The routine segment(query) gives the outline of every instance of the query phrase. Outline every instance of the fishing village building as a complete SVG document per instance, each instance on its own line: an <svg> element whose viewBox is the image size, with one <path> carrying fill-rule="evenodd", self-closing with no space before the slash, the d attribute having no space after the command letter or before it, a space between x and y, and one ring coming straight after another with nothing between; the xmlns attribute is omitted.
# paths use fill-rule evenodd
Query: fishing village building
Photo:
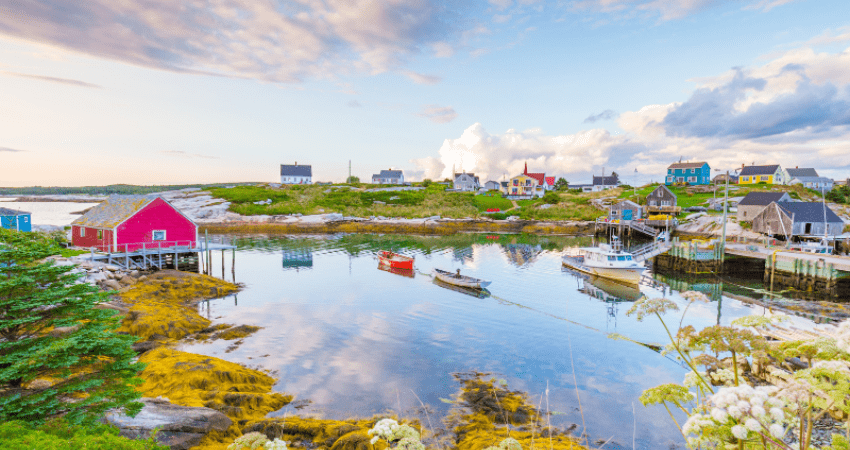
<svg viewBox="0 0 850 450"><path fill-rule="evenodd" d="M372 177L372 184L404 184L404 178L402 170L394 170L391 169L387 170L381 170L379 174L374 174Z"/></svg>
<svg viewBox="0 0 850 450"><path fill-rule="evenodd" d="M677 183L686 183L692 185L706 185L711 183L711 169L707 162L678 162L668 166L667 173L665 180L665 185L671 185Z"/></svg>
<svg viewBox="0 0 850 450"><path fill-rule="evenodd" d="M465 192L476 191L480 188L480 184L479 177L471 173L461 172L463 173L455 173L454 175L453 186L454 190L463 191Z"/></svg>
<svg viewBox="0 0 850 450"><path fill-rule="evenodd" d="M528 170L527 163L525 163L524 168L523 175L530 177L536 180L539 187L544 191L549 191L554 189L555 177L548 177L543 173L529 173Z"/></svg>
<svg viewBox="0 0 850 450"><path fill-rule="evenodd" d="M3 228L12 230L28 232L32 231L31 217L31 213L7 208L0 207L0 228Z"/></svg>
<svg viewBox="0 0 850 450"><path fill-rule="evenodd" d="M484 184L484 188L487 190L500 190L501 185L499 182L490 180L492 181L488 181Z"/></svg>
<svg viewBox="0 0 850 450"><path fill-rule="evenodd" d="M787 169L786 171L788 175L788 184L791 185L799 184L807 188L826 192L832 190L834 186L834 181L829 178L819 176L814 168L794 168L792 169Z"/></svg>
<svg viewBox="0 0 850 450"><path fill-rule="evenodd" d="M524 174L520 174L511 178L508 184L506 195L513 197L532 198L537 195L538 189L541 190L539 196L542 196L542 187L539 187L537 179Z"/></svg>
<svg viewBox="0 0 850 450"><path fill-rule="evenodd" d="M821 203L811 202L773 202L753 218L752 231L774 236L783 236L789 239L794 236L814 237L833 236L839 235L843 232L844 224L843 220L835 214L832 210Z"/></svg>
<svg viewBox="0 0 850 450"><path fill-rule="evenodd" d="M133 251L144 248L183 246L195 247L198 239L198 227L193 221L161 197L153 195L112 195L72 223L72 244L78 247L91 248L106 252Z"/></svg>
<svg viewBox="0 0 850 450"><path fill-rule="evenodd" d="M294 165L281 164L281 184L312 184L312 172L311 165L298 165L296 161Z"/></svg>
<svg viewBox="0 0 850 450"><path fill-rule="evenodd" d="M620 184L618 176L614 175L610 176L606 176L593 176L592 187L592 191L595 192L616 188Z"/></svg>
<svg viewBox="0 0 850 450"><path fill-rule="evenodd" d="M648 215L657 214L677 214L682 210L677 204L677 196L669 189L664 185L660 185L648 195L646 199L646 207Z"/></svg>
<svg viewBox="0 0 850 450"><path fill-rule="evenodd" d="M736 217L739 222L751 222L757 214L761 212L767 206L774 202L789 202L793 201L787 193L781 192L750 192L737 203L737 212Z"/></svg>
<svg viewBox="0 0 850 450"><path fill-rule="evenodd" d="M788 179L787 173L778 165L742 166L739 175L738 183L740 185L761 183L782 185L787 183Z"/></svg>
<svg viewBox="0 0 850 450"><path fill-rule="evenodd" d="M629 200L623 200L609 207L609 220L638 220L643 218L642 207L638 204Z"/></svg>

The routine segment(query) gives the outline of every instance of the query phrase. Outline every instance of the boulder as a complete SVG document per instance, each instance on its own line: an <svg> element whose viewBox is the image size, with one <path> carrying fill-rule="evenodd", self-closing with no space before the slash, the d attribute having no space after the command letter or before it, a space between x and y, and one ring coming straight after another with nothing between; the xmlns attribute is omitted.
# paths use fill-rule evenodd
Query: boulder
<svg viewBox="0 0 850 450"><path fill-rule="evenodd" d="M128 274L132 277L137 278L140 276L140 272L137 270L133 270Z"/></svg>
<svg viewBox="0 0 850 450"><path fill-rule="evenodd" d="M114 272L119 270L121 269L117 266L111 264L107 264L103 266L103 268L111 272Z"/></svg>
<svg viewBox="0 0 850 450"><path fill-rule="evenodd" d="M212 431L224 431L232 425L232 421L224 414L216 410L204 407L189 407L174 405L165 399L141 398L144 408L134 417L129 417L119 410L114 410L106 413L103 419L106 423L117 427L121 436L133 439L146 439L150 437L154 430L159 430L154 437L157 442L174 450L188 449L198 445L205 435Z"/></svg>
<svg viewBox="0 0 850 450"><path fill-rule="evenodd" d="M113 279L109 279L102 282L102 286L107 289L110 290L120 290L121 286L119 282Z"/></svg>
<svg viewBox="0 0 850 450"><path fill-rule="evenodd" d="M141 355L141 354L154 349L162 345L162 343L154 341L141 341L133 344L132 348L137 354Z"/></svg>
<svg viewBox="0 0 850 450"><path fill-rule="evenodd" d="M134 284L137 282L136 279L128 275L124 275L120 280L121 285L125 286L129 286Z"/></svg>

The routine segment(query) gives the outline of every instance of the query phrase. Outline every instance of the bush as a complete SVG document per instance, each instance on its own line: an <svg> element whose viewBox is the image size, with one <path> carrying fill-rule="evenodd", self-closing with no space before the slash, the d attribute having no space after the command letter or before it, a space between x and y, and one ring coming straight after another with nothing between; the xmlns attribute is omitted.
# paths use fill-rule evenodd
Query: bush
<svg viewBox="0 0 850 450"><path fill-rule="evenodd" d="M557 193L549 191L542 198L543 202L549 204L558 204L560 201L560 197Z"/></svg>
<svg viewBox="0 0 850 450"><path fill-rule="evenodd" d="M117 429L103 425L86 428L70 425L63 421L52 421L35 429L22 422L13 421L0 424L0 441L4 450L29 450L33 449L74 450L80 449L93 450L167 450L168 446L160 446L152 439L142 441L132 440L119 436Z"/></svg>
<svg viewBox="0 0 850 450"><path fill-rule="evenodd" d="M432 180L430 179L424 179L421 183L422 186L424 187L428 187L432 182Z"/></svg>

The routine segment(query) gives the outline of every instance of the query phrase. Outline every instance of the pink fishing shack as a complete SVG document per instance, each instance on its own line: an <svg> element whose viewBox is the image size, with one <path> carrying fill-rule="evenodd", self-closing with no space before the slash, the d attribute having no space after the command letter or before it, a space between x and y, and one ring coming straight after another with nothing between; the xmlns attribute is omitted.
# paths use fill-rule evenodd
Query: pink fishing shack
<svg viewBox="0 0 850 450"><path fill-rule="evenodd" d="M154 195L112 195L106 200L88 211L72 223L72 242L75 246L95 249L108 252L121 252L134 251L144 248L150 249L174 247L195 247L198 241L198 227L191 219L161 197Z"/></svg>

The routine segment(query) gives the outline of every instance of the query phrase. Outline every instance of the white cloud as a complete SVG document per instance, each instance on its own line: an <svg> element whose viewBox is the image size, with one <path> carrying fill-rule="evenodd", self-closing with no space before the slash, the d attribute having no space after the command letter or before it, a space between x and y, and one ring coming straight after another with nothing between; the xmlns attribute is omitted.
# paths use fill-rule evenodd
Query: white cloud
<svg viewBox="0 0 850 450"><path fill-rule="evenodd" d="M572 3L573 10L592 11L626 17L631 17L638 14L647 14L651 16L659 16L661 20L676 20L711 8L718 7L725 3L741 4L743 0L581 0ZM745 2L744 9L755 9L767 12L776 7L796 0L750 0Z"/></svg>
<svg viewBox="0 0 850 450"><path fill-rule="evenodd" d="M426 105L418 116L427 118L437 123L447 123L453 120L457 117L457 113L451 106L443 107L436 105Z"/></svg>
<svg viewBox="0 0 850 450"><path fill-rule="evenodd" d="M421 74L411 71L402 71L401 73L408 77L416 83L419 84L431 85L439 83L442 79L441 77L433 75L429 75Z"/></svg>
<svg viewBox="0 0 850 450"><path fill-rule="evenodd" d="M41 2L19 2L0 7L0 34L26 39L92 55L158 69L260 79L275 82L297 82L307 78L323 78L351 72L378 73L401 68L424 48L436 45L442 55L450 53L452 42L460 38L468 21L454 19L466 13L464 7L456 7L450 11L444 3L434 0L411 2L400 0L298 0L282 3L270 0L210 0L206 2L180 2L153 0L142 2L103 0L80 2L46 0Z"/></svg>
<svg viewBox="0 0 850 450"><path fill-rule="evenodd" d="M573 134L548 135L537 129L520 132L510 130L501 134L491 134L479 123L471 125L459 137L446 139L437 151L437 155L412 161L417 167L414 173L433 179L447 177L453 168L475 172L485 179L501 179L503 173L512 176L520 172L526 160L530 170L565 177L573 183L589 181L591 175L613 170L626 175L626 182L660 180L669 164L678 160L704 160L717 169L733 169L752 162L778 163L784 166L816 167L821 175L843 179L850 173L850 74L841 68L850 67L850 49L836 53L817 53L806 47L786 52L759 66L735 69L717 76L703 78L689 99L679 103L646 106L637 111L627 111L617 117L616 122L625 133L613 134L601 129L584 130ZM629 178L638 169L637 181Z"/></svg>

